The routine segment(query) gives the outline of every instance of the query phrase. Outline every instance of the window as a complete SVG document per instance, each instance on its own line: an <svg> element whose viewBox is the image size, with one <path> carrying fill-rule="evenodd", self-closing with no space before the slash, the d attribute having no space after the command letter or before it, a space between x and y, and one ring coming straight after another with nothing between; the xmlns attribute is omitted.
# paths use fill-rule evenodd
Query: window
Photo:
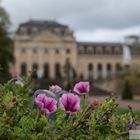
<svg viewBox="0 0 140 140"><path fill-rule="evenodd" d="M96 54L103 54L103 48L100 46L96 46Z"/></svg>
<svg viewBox="0 0 140 140"><path fill-rule="evenodd" d="M48 48L44 48L44 53L48 53Z"/></svg>
<svg viewBox="0 0 140 140"><path fill-rule="evenodd" d="M32 27L32 33L37 33L38 31L37 27Z"/></svg>
<svg viewBox="0 0 140 140"><path fill-rule="evenodd" d="M102 64L98 64L98 80L101 80L102 78Z"/></svg>
<svg viewBox="0 0 140 140"><path fill-rule="evenodd" d="M33 50L32 50L34 54L37 53L37 48L33 48Z"/></svg>
<svg viewBox="0 0 140 140"><path fill-rule="evenodd" d="M55 49L55 53L57 54L61 53L59 51L59 49Z"/></svg>
<svg viewBox="0 0 140 140"><path fill-rule="evenodd" d="M19 33L22 35L26 34L27 30L26 27L21 27Z"/></svg>
<svg viewBox="0 0 140 140"><path fill-rule="evenodd" d="M66 49L66 53L69 54L70 54L70 49Z"/></svg>
<svg viewBox="0 0 140 140"><path fill-rule="evenodd" d="M21 75L26 76L27 72L27 67L26 63L22 63L20 67L21 71L20 69L21 73Z"/></svg>
<svg viewBox="0 0 140 140"><path fill-rule="evenodd" d="M49 77L49 65L50 64L46 63L44 65L44 77L47 78Z"/></svg>
<svg viewBox="0 0 140 140"><path fill-rule="evenodd" d="M61 78L61 68L59 63L56 63L55 66L55 77L57 78Z"/></svg>
<svg viewBox="0 0 140 140"><path fill-rule="evenodd" d="M121 54L121 50L120 47L114 47L114 54Z"/></svg>
<svg viewBox="0 0 140 140"><path fill-rule="evenodd" d="M85 53L85 49L84 46L80 46L79 48L78 46L78 50L80 54L84 54Z"/></svg>
<svg viewBox="0 0 140 140"><path fill-rule="evenodd" d="M21 48L21 53L26 53L26 48Z"/></svg>
<svg viewBox="0 0 140 140"><path fill-rule="evenodd" d="M32 65L33 74L33 78L37 78L38 65L39 64L35 63Z"/></svg>
<svg viewBox="0 0 140 140"><path fill-rule="evenodd" d="M91 79L92 81L93 77L93 66L90 62L88 65L88 79Z"/></svg>
<svg viewBox="0 0 140 140"><path fill-rule="evenodd" d="M116 71L115 69L116 73L116 76L119 76L121 74L122 68L120 64L118 62L115 67Z"/></svg>
<svg viewBox="0 0 140 140"><path fill-rule="evenodd" d="M112 47L110 46L106 47L105 48L105 54L112 54Z"/></svg>
<svg viewBox="0 0 140 140"><path fill-rule="evenodd" d="M87 47L87 52L88 54L92 54L94 52L93 47Z"/></svg>
<svg viewBox="0 0 140 140"><path fill-rule="evenodd" d="M106 69L107 75L107 79L110 79L111 77L111 71L112 69L111 64L107 64Z"/></svg>

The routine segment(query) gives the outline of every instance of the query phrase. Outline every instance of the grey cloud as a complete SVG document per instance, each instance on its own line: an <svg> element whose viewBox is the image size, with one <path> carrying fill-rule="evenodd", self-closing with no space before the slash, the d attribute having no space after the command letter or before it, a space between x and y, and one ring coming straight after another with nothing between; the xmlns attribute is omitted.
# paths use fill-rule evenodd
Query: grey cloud
<svg viewBox="0 0 140 140"><path fill-rule="evenodd" d="M67 24L74 30L91 30L103 28L111 28L118 29L125 28L133 26L140 25L140 1L138 0L3 0L3 5L8 11L11 15L11 19L14 25L16 25L27 20L31 17L37 19L55 19L63 23Z"/></svg>

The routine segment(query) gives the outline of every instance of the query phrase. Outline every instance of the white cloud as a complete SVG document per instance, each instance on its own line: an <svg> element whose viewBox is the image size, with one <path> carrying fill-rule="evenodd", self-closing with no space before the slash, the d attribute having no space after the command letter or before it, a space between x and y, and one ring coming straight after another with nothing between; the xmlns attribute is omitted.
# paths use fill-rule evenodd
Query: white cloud
<svg viewBox="0 0 140 140"><path fill-rule="evenodd" d="M81 0L68 0L70 1L64 0L2 0L2 4L10 14L11 20L13 24L11 29L16 29L20 23L25 22L31 18L46 20L51 19L55 19L63 23L68 25L75 33L77 40L90 41L118 41L122 40L123 36L131 34L139 34L140 32L140 18L140 0L85 0L87 1Z"/></svg>
<svg viewBox="0 0 140 140"><path fill-rule="evenodd" d="M75 34L76 39L79 41L88 41L93 42L91 41L100 42L122 42L125 36L130 35L136 35L140 36L140 26L135 27L129 28L128 28L120 30L112 29L101 29L90 31L77 31Z"/></svg>

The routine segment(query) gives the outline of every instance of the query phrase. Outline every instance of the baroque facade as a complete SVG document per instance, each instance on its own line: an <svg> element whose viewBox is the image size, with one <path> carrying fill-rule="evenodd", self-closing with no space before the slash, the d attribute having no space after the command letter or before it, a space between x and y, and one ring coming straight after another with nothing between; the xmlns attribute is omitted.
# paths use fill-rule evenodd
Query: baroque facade
<svg viewBox="0 0 140 140"><path fill-rule="evenodd" d="M71 64L71 68L75 69L78 76L83 76L84 79L91 78L96 80L99 79L105 79L113 77L117 75L121 70L123 63L122 58L123 60L123 44L119 43L101 43L77 42L73 35L73 32L69 28L69 27L58 23L54 21L36 21L32 20L27 22L20 25L17 31L14 39L15 57L16 62L15 63L15 68L18 73L22 75L26 75L30 71L34 69L39 73L36 74L40 77L42 76L52 78L56 78L56 77L60 78L65 76L64 70L67 63ZM131 49L132 59L131 63L139 65L140 55L133 47Z"/></svg>

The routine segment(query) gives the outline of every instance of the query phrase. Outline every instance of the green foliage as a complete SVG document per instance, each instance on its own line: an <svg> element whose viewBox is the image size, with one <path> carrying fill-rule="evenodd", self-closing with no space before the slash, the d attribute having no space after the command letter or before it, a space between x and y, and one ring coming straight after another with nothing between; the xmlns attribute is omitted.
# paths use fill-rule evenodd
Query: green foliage
<svg viewBox="0 0 140 140"><path fill-rule="evenodd" d="M131 90L131 88L128 81L126 81L125 84L122 94L122 99L125 99L123 100L128 99L132 99L133 98L133 94Z"/></svg>
<svg viewBox="0 0 140 140"><path fill-rule="evenodd" d="M87 140L91 140L95 139L104 140L115 140L121 137L127 140L128 136L129 124L136 120L135 119L134 115L132 110L125 114L118 115L117 110L117 104L115 98L111 97L105 100L103 103L96 107L88 103L86 98L81 99L81 111L69 117L65 113L65 112L58 108L57 112L50 117L45 116L44 114L40 114L36 108L33 108L31 104L32 102L31 92L28 81L25 81L22 86L9 82L3 85L0 85L0 138L6 140L10 139L11 140L46 140Z"/></svg>
<svg viewBox="0 0 140 140"><path fill-rule="evenodd" d="M122 91L123 91L126 84L126 81L130 82L129 83L130 89L131 87L132 92L136 90L134 89L137 89L140 85L140 78L139 71L139 67L138 67L135 65L130 68L129 67L123 68L123 74L117 79L116 84L116 89L118 93L122 93Z"/></svg>
<svg viewBox="0 0 140 140"><path fill-rule="evenodd" d="M8 78L9 76L9 64L14 61L13 52L12 42L9 37L8 34L8 30L7 32L10 23L9 19L9 15L7 13L4 8L1 7L1 4L0 6L0 80L3 80Z"/></svg>

